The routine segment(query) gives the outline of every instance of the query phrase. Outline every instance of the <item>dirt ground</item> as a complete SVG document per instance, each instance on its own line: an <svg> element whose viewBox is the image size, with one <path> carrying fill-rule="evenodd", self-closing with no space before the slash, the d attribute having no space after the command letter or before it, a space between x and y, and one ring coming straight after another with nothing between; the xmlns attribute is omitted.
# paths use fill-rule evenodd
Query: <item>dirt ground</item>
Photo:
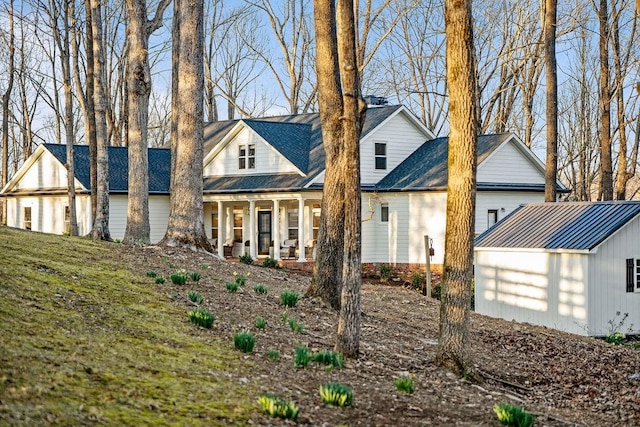
<svg viewBox="0 0 640 427"><path fill-rule="evenodd" d="M134 249L123 246L119 255L163 295L185 310L185 316L194 306L186 297L187 291L196 290L204 296L204 304L217 318L211 330L193 328L195 334L232 343L232 334L249 329L256 337L256 346L252 354L238 353L238 357L252 364L251 376L227 371L229 377L262 393L273 393L294 401L301 410L297 423L318 426L355 425L370 426L479 425L499 425L492 409L495 403L507 402L519 405L537 417L537 425L560 426L587 426L640 425L640 350L530 325L494 319L472 313L470 332L472 360L485 381L475 385L433 365L438 335L439 301L423 296L401 285L372 284L364 278L360 358L346 361L346 368L329 370L312 362L306 370L293 367L294 347L305 344L313 351L333 349L337 315L316 299L302 298L295 308L284 309L278 300L282 290L294 290L303 295L311 278L307 275L220 260L212 255L150 247ZM354 406L346 408L329 407L320 402L318 387L327 382L339 382L351 387L354 393ZM178 269L201 272L201 280L182 286L173 286L168 277ZM394 379L402 375L413 375L416 392L407 395L395 391ZM296 423L272 418L261 413L256 402L256 411L250 422L256 425L285 425ZM249 275L247 284L234 293L226 291L225 284L234 280L234 274ZM285 310L286 317L304 325L304 332L295 333L282 321ZM157 285L145 276L149 270L167 278L165 285ZM261 331L253 323L258 315L267 320L267 327ZM268 287L267 295L257 294L252 288L260 283ZM271 349L277 350L281 357L274 362L266 356Z"/></svg>

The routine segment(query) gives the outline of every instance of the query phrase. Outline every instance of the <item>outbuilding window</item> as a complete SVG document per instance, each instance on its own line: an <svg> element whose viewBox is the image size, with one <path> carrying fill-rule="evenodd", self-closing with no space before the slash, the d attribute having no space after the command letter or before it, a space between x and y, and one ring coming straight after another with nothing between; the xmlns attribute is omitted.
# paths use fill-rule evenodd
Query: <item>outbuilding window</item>
<svg viewBox="0 0 640 427"><path fill-rule="evenodd" d="M640 292L640 259L628 258L630 259L626 259L626 292L630 293L635 291Z"/></svg>

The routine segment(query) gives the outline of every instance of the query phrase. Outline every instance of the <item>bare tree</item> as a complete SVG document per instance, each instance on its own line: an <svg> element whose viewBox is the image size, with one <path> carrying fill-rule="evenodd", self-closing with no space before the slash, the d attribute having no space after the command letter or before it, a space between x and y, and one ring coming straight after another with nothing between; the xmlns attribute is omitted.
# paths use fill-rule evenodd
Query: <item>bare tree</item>
<svg viewBox="0 0 640 427"><path fill-rule="evenodd" d="M150 21L147 17L147 7L146 0L127 0L126 4L129 21L128 36L127 84L128 100L127 134L128 148L128 200L127 223L123 243L128 244L144 244L150 241L149 208L148 194L149 190L148 135L149 99L151 91L151 70L148 57L149 39L152 33L160 28L163 15L171 0L163 0L159 3L154 16Z"/></svg>
<svg viewBox="0 0 640 427"><path fill-rule="evenodd" d="M474 371L468 346L468 328L473 272L473 247L475 208L477 120L475 90L477 86L476 80L471 7L471 1L445 0L445 21L450 124L448 159L447 207L444 271L441 302L438 346L436 356L436 364L463 376L474 376Z"/></svg>
<svg viewBox="0 0 640 427"><path fill-rule="evenodd" d="M612 153L612 145L610 129L611 112L610 114L611 100L610 75L609 60L609 27L608 0L600 0L597 12L599 25L600 100L600 112L601 116L600 127L600 187L599 191L601 200L613 200L613 176Z"/></svg>
<svg viewBox="0 0 640 427"><path fill-rule="evenodd" d="M336 346L336 350L348 357L357 357L359 350L360 322L361 252L360 230L361 226L359 154L359 139L366 108L360 94L359 73L357 64L355 19L352 1L338 1L337 11L334 0L315 0L314 5L317 47L317 61L318 95L324 148L326 153L326 164L320 229L318 243L319 247L314 278L316 293L332 306L340 309Z"/></svg>
<svg viewBox="0 0 640 427"><path fill-rule="evenodd" d="M96 192L96 213L91 234L92 238L98 240L111 240L109 229L109 186L108 153L108 139L106 119L106 96L104 80L104 56L102 27L101 0L89 0L91 12L91 21L93 45L93 55L94 77L93 81L94 95L94 103L96 127L96 173L97 179L96 188L91 190Z"/></svg>
<svg viewBox="0 0 640 427"><path fill-rule="evenodd" d="M545 202L556 202L557 162L557 72L555 45L556 43L556 23L557 9L556 0L546 0L544 6L544 34L545 56L546 84L546 124L547 128L546 137L547 146L546 155L545 182Z"/></svg>
<svg viewBox="0 0 640 427"><path fill-rule="evenodd" d="M173 97L172 114L172 154L173 159L171 186L170 213L167 230L161 244L172 246L182 246L213 251L204 231L203 212L203 119L203 94L204 90L203 55L203 0L176 0L174 4L172 76Z"/></svg>
<svg viewBox="0 0 640 427"><path fill-rule="evenodd" d="M8 181L9 149L8 151L9 139L9 103L13 86L15 65L14 67L15 47L14 18L14 5L13 0L9 0L9 7L8 11L9 23L9 37L8 80L7 87L2 97L2 174L1 187L4 187ZM1 223L6 226L7 208L5 199L2 203L2 209L1 211L2 219Z"/></svg>

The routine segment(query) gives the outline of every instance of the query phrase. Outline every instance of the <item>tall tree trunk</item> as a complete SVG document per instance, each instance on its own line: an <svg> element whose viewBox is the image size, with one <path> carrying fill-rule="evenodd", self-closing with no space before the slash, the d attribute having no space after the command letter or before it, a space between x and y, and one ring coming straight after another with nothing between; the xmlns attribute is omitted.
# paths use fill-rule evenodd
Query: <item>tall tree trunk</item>
<svg viewBox="0 0 640 427"><path fill-rule="evenodd" d="M148 59L148 43L150 35L159 27L160 21L169 1L160 2L156 16L152 21L147 21L147 13L146 0L126 0L127 14L129 19L127 59L127 77L126 82L128 105L128 116L125 121L126 125L126 140L128 144L128 207L126 228L123 243L128 244L145 244L150 242L149 208L148 143L148 121L149 99L151 91L151 72Z"/></svg>
<svg viewBox="0 0 640 427"><path fill-rule="evenodd" d="M356 18L354 14L354 0L338 0L337 18L339 67L342 84L343 113L340 120L343 130L343 138L340 170L344 187L344 252L342 266L341 301L335 350L349 357L357 357L359 353L361 306L361 198L360 175L359 142L364 116L365 106L360 93L360 79L357 59Z"/></svg>
<svg viewBox="0 0 640 427"><path fill-rule="evenodd" d="M436 364L463 376L474 375L468 344L468 329L473 269L473 243L475 215L477 118L475 93L476 83L471 6L471 0L445 0L446 53L447 63L446 69L449 92L450 129L448 155L447 208L444 271L440 313L439 336L436 358Z"/></svg>
<svg viewBox="0 0 640 427"><path fill-rule="evenodd" d="M172 155L175 159L175 167L172 172L172 182L169 223L166 233L161 243L168 246L182 246L213 251L204 231L203 206L203 95L204 84L203 61L203 0L181 0L174 4L174 18L179 23L173 27L176 31L173 35L174 50L172 79L175 92L171 95L176 97L176 108L172 112L172 119L175 124L176 135L172 137Z"/></svg>
<svg viewBox="0 0 640 427"><path fill-rule="evenodd" d="M9 128L8 124L9 116L9 103L13 87L15 70L14 66L15 48L14 20L13 17L13 0L9 0L9 51L8 78L7 87L2 97L2 164L1 166L2 170L1 183L0 188L2 188L8 183L8 158ZM2 200L2 207L0 212L2 225L7 225L7 199Z"/></svg>
<svg viewBox="0 0 640 427"><path fill-rule="evenodd" d="M63 34L58 34L57 26L55 33L61 44L60 51L63 75L63 84L65 96L65 131L67 162L66 160L67 174L68 198L69 222L69 234L72 236L78 236L78 229L76 211L75 175L74 156L74 145L75 141L74 120L71 63L71 47L69 23L72 22L75 11L75 4L72 0L71 2L65 3L63 16L64 22Z"/></svg>
<svg viewBox="0 0 640 427"><path fill-rule="evenodd" d="M91 21L93 40L94 70L94 103L96 127L96 174L97 178L96 189L96 210L91 237L97 240L111 240L109 229L109 186L108 153L108 143L106 119L106 97L104 81L104 55L102 31L101 0L90 0L91 14Z"/></svg>
<svg viewBox="0 0 640 427"><path fill-rule="evenodd" d="M91 201L92 217L94 222L97 214L97 189L98 185L97 172L97 140L95 104L95 60L93 48L95 40L93 32L91 3L87 2L85 6L86 24L85 22L86 38L85 46L86 58L86 106L85 133L89 149L90 171Z"/></svg>
<svg viewBox="0 0 640 427"><path fill-rule="evenodd" d="M544 29L546 82L546 144L545 191L545 202L555 202L557 199L556 195L557 167L558 158L557 151L557 138L558 134L557 127L558 123L557 110L557 83L556 46L556 23L557 9L556 0L545 0Z"/></svg>
<svg viewBox="0 0 640 427"><path fill-rule="evenodd" d="M325 174L316 260L312 282L307 292L307 296L318 296L334 310L340 310L340 303L344 241L344 226L345 216L344 203L345 185L340 174L340 155L343 131L340 121L343 111L338 58L338 48L335 13L335 1L321 0L314 0L314 14L316 38L316 62L318 86L318 99L324 151L325 151Z"/></svg>
<svg viewBox="0 0 640 427"><path fill-rule="evenodd" d="M600 0L598 12L599 28L600 82L600 107L601 119L600 142L600 188L599 192L602 200L613 200L613 178L612 155L610 128L611 112L610 114L611 98L608 52L609 29L608 18L608 0Z"/></svg>

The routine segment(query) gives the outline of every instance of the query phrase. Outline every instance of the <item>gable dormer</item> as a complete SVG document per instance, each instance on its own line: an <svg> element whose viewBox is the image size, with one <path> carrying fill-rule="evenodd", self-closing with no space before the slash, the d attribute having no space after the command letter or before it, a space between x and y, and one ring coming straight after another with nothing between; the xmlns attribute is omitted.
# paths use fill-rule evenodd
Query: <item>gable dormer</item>
<svg viewBox="0 0 640 427"><path fill-rule="evenodd" d="M305 124L274 122L263 120L254 120L246 119L238 122L205 158L204 176L215 176L254 175L296 173L304 176L307 170L309 155L309 140L310 126Z"/></svg>

